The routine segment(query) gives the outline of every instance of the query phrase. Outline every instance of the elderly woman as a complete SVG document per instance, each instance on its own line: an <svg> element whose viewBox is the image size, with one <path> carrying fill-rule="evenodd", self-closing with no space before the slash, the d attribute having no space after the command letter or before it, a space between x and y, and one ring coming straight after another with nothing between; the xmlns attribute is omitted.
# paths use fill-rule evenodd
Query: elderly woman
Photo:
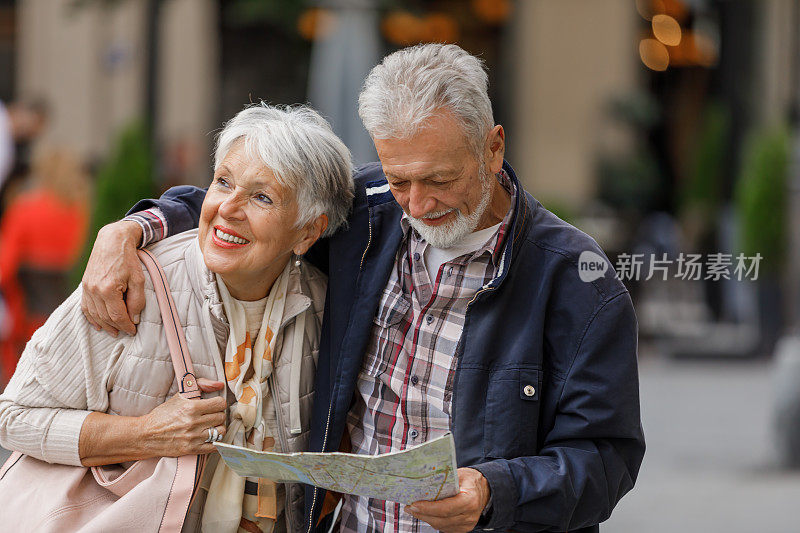
<svg viewBox="0 0 800 533"><path fill-rule="evenodd" d="M91 327L81 314L79 288L31 338L9 385L0 398L0 445L49 462L84 466L122 463L143 458L211 453L214 449L208 438L217 431L227 442L260 450L299 451L305 448L313 394L313 381L326 282L325 277L301 257L320 236L332 234L345 220L353 197L350 154L324 119L307 107L279 109L261 104L247 108L226 124L217 141L214 176L202 206L200 228L165 240L150 248L164 269L181 319L200 387L206 398L190 401L176 394L176 382L152 284L148 281L145 306L136 335L115 337ZM212 531L292 531L302 520L302 489L298 486L277 486L261 480L243 480L218 461L205 469L201 493L190 509L184 529Z"/></svg>

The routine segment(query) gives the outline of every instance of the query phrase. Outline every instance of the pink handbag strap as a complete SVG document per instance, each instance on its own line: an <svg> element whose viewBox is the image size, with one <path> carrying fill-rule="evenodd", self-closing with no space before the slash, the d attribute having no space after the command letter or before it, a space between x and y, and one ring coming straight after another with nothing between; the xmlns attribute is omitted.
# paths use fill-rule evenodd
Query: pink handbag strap
<svg viewBox="0 0 800 533"><path fill-rule="evenodd" d="M200 398L200 392L195 376L183 329L163 271L153 255L145 250L139 250L138 254L148 271L154 286L171 355L180 394L189 399ZM167 501L159 528L159 533L180 533L188 510L191 504L197 479L204 463L203 457L195 455L186 455L176 458L175 474L172 478ZM14 452L0 469L0 480L4 477L10 468L24 457L20 452ZM101 467L91 467L96 481L103 486L105 477Z"/></svg>
<svg viewBox="0 0 800 533"><path fill-rule="evenodd" d="M185 337L173 299L171 295L165 274L153 255L147 250L139 249L137 254L146 267L150 275L155 290L170 351L180 394L187 398L199 398L200 394Z"/></svg>
<svg viewBox="0 0 800 533"><path fill-rule="evenodd" d="M21 452L14 451L0 469L0 480L4 477L6 473L23 455Z"/></svg>
<svg viewBox="0 0 800 533"><path fill-rule="evenodd" d="M156 294L178 385L179 393L186 398L200 398L200 393L186 341L174 301L171 295L165 274L153 254L146 250L138 249L138 256L149 272ZM159 530L161 532L179 533L192 500L199 463L196 455L178 457L176 473Z"/></svg>

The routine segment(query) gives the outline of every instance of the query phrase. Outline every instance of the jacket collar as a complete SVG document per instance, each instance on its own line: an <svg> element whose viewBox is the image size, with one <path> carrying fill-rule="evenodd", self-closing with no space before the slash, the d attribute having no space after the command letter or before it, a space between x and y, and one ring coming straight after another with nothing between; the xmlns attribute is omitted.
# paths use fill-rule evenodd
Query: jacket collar
<svg viewBox="0 0 800 533"><path fill-rule="evenodd" d="M506 276L514 254L519 248L532 221L532 210L536 207L532 203L530 197L522 187L511 165L505 159L502 167L517 190L513 215L510 224L510 229L505 237L505 241L498 274L486 288L495 288L501 284ZM367 201L370 212L370 223L375 225L375 219L384 215L384 209L374 209L380 206L391 206L389 228L395 230L392 235L399 241L403 234L400 222L403 212L395 200L389 189L388 181L385 176L380 179L365 183Z"/></svg>
<svg viewBox="0 0 800 533"><path fill-rule="evenodd" d="M507 275L514 255L519 249L529 229L532 219L532 209L531 198L523 188L510 164L504 160L503 167L517 191L513 215L510 225L510 230L505 238L504 251L502 257L498 275L491 281L487 288L496 288L503 282Z"/></svg>

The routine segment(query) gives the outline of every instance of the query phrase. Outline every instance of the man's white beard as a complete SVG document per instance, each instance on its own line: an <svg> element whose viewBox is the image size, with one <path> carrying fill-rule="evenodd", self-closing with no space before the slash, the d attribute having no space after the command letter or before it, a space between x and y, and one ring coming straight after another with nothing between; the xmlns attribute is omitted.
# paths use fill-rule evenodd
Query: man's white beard
<svg viewBox="0 0 800 533"><path fill-rule="evenodd" d="M479 222L489 205L492 197L493 180L487 175L485 168L481 166L480 174L481 188L481 198L479 203L470 215L465 215L456 208L445 211L429 213L421 218L416 218L409 216L410 225L419 233L422 238L435 248L446 249L457 245L462 242L465 237L476 230ZM455 221L437 226L431 226L424 223L422 219L433 219L444 215L455 210Z"/></svg>

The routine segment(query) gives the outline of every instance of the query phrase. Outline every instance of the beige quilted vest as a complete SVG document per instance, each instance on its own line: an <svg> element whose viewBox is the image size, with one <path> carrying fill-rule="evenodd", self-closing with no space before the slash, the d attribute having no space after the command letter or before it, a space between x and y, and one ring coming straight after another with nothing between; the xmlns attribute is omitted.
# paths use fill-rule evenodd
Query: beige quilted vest
<svg viewBox="0 0 800 533"><path fill-rule="evenodd" d="M306 449L314 393L313 389L327 278L313 266L304 262L299 266L292 265L287 296L285 319L278 334L272 391L275 404L280 406L278 417L282 435L277 445L281 451L301 451ZM166 275L184 330L197 377L225 381L222 360L229 329L213 274L206 267L197 242L197 230L191 230L159 242L147 248L156 256ZM161 318L152 284L148 276L145 287L146 305L141 315L138 332L121 357L109 381L109 412L129 416L142 416L177 392L169 351L162 329ZM283 340L293 336L296 317L303 312L308 312L301 365L299 395L291 399L291 361L280 357ZM303 520L303 488L296 484L286 486L286 515L288 532L299 531ZM293 436L289 430L290 403L299 401L302 432ZM194 531L202 502L190 510L184 530Z"/></svg>

